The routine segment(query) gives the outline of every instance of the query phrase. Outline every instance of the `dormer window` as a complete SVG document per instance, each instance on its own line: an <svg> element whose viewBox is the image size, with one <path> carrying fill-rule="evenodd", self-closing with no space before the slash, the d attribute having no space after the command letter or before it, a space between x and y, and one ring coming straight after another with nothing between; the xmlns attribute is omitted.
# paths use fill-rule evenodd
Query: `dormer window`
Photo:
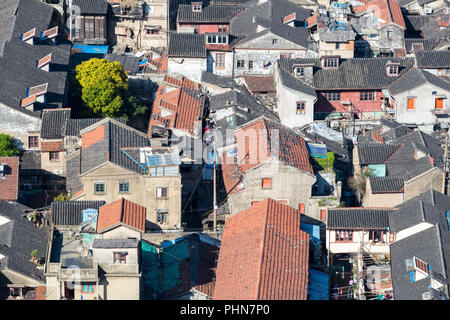
<svg viewBox="0 0 450 320"><path fill-rule="evenodd" d="M399 63L394 63L389 61L386 66L387 74L389 76L398 76L399 72Z"/></svg>
<svg viewBox="0 0 450 320"><path fill-rule="evenodd" d="M216 35L210 34L206 36L206 43L209 44L228 44L228 36L226 35Z"/></svg>
<svg viewBox="0 0 450 320"><path fill-rule="evenodd" d="M34 37L36 33L36 28L34 28L29 31L21 35L21 40L24 42L28 43L32 45L34 45Z"/></svg>
<svg viewBox="0 0 450 320"><path fill-rule="evenodd" d="M202 2L193 2L192 5L192 12L202 12L202 8L203 4Z"/></svg>
<svg viewBox="0 0 450 320"><path fill-rule="evenodd" d="M329 69L333 69L338 68L339 64L339 57L323 57L323 67L326 69L331 68Z"/></svg>
<svg viewBox="0 0 450 320"><path fill-rule="evenodd" d="M295 72L295 76L297 77L301 77L305 75L305 68L303 67L295 67L294 72Z"/></svg>
<svg viewBox="0 0 450 320"><path fill-rule="evenodd" d="M36 67L38 69L44 70L48 72L50 71L49 68L50 63L52 58L52 54L51 53L49 54L38 61Z"/></svg>
<svg viewBox="0 0 450 320"><path fill-rule="evenodd" d="M416 257L414 257L414 270L420 273L426 277L430 275L430 269L429 265L420 259Z"/></svg>

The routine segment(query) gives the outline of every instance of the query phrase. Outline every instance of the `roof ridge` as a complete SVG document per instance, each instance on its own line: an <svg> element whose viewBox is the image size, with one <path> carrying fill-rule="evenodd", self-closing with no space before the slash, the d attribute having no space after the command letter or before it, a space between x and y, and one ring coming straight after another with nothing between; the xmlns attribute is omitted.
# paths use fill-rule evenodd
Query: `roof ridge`
<svg viewBox="0 0 450 320"><path fill-rule="evenodd" d="M267 225L268 217L270 210L270 206L274 205L274 201L269 198L265 201L267 201L266 212L264 216L263 233L262 243L261 247L262 247L260 258L260 267L257 288L257 293L256 298L258 299L260 298L261 288L262 274L264 253L264 249L266 241L266 237ZM258 204L260 205L264 203L264 201L263 201Z"/></svg>
<svg viewBox="0 0 450 320"><path fill-rule="evenodd" d="M444 275L447 279L448 277L448 275L446 273L446 265L444 256L444 252L442 242L442 238L440 230L439 223L436 223L435 228L436 226L437 237L438 239L439 253L442 269L442 275ZM448 284L447 287L448 289Z"/></svg>

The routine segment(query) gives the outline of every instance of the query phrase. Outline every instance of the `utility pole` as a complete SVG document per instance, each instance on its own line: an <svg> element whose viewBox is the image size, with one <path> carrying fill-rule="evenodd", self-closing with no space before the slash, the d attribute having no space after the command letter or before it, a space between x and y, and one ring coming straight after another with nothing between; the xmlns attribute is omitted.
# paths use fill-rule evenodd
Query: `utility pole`
<svg viewBox="0 0 450 320"><path fill-rule="evenodd" d="M217 230L217 207L216 202L217 204L216 197L216 153L215 146L216 148L215 142L216 144L215 135L214 133L213 154L214 159L213 162L213 204L214 208L213 215L213 224L214 232L218 231Z"/></svg>
<svg viewBox="0 0 450 320"><path fill-rule="evenodd" d="M448 153L448 139L449 135L447 130L446 134L445 145L444 165L443 179L442 192L444 194L446 194L446 183L447 171Z"/></svg>

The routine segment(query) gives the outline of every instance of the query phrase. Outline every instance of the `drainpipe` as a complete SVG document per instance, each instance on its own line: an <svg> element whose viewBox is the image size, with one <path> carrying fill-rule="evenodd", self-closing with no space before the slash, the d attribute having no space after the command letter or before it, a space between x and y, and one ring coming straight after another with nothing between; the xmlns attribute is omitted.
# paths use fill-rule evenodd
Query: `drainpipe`
<svg viewBox="0 0 450 320"><path fill-rule="evenodd" d="M132 157L127 152L123 150L121 150L124 154L140 167L142 168L145 174L148 174L148 170L141 164Z"/></svg>

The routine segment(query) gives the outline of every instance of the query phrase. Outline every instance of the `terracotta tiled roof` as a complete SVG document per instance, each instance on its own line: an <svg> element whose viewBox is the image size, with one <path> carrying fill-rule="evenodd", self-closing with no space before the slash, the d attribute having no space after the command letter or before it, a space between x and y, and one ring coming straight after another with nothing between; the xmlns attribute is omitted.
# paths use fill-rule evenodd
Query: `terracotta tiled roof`
<svg viewBox="0 0 450 320"><path fill-rule="evenodd" d="M293 166L300 170L308 173L314 176L314 172L310 162L306 144L302 137L298 135L290 129L268 119L261 117L256 121L245 126L235 132L237 144L237 155L233 157L226 155L222 160L222 167L224 183L226 190L229 195L239 192L242 178L238 176L272 158L270 156L272 149L275 153L278 147L278 156L275 155L282 163ZM245 136L251 136L250 131L255 131L258 139L255 147ZM273 144L271 136L272 130L278 130L279 138L279 143Z"/></svg>
<svg viewBox="0 0 450 320"><path fill-rule="evenodd" d="M63 146L62 141L57 141L53 142L42 142L41 145L41 151L44 152L57 151L61 151L63 150Z"/></svg>
<svg viewBox="0 0 450 320"><path fill-rule="evenodd" d="M250 92L254 93L263 92L275 92L276 90L275 91L273 76L244 76L244 78L246 85Z"/></svg>
<svg viewBox="0 0 450 320"><path fill-rule="evenodd" d="M222 239L216 275L216 281L213 299L219 300L307 300L309 245L309 238L308 234L300 230L300 213L295 209L271 199L267 199L227 219Z"/></svg>
<svg viewBox="0 0 450 320"><path fill-rule="evenodd" d="M317 24L317 15L313 15L315 16L312 16L306 19L307 25L308 28L312 26Z"/></svg>
<svg viewBox="0 0 450 320"><path fill-rule="evenodd" d="M146 208L122 198L118 200L101 207L100 206L97 227L97 232L102 233L116 226L125 225L133 228L141 232L145 232L145 228Z"/></svg>
<svg viewBox="0 0 450 320"><path fill-rule="evenodd" d="M405 22L401 10L400 6L397 1L391 0L376 0L367 2L364 6L353 7L353 12L358 13L373 10L375 16L385 21L384 22L380 22L380 26L382 26L390 23L394 23L406 29Z"/></svg>
<svg viewBox="0 0 450 320"><path fill-rule="evenodd" d="M19 179L19 157L0 157L0 165L5 163L4 174L4 179L2 179L4 173L0 173L0 199L8 201L17 201L18 197Z"/></svg>
<svg viewBox="0 0 450 320"><path fill-rule="evenodd" d="M194 82L188 79L184 78L179 79L166 75L164 81L167 85L161 85L156 92L148 133L150 136L152 132L152 126L166 126L166 129L177 129L182 130L190 134L194 135L199 119L202 115L205 98L201 91L200 84ZM172 114L162 117L161 114L162 109L165 109ZM174 87L177 89L170 91L166 91L170 87Z"/></svg>

